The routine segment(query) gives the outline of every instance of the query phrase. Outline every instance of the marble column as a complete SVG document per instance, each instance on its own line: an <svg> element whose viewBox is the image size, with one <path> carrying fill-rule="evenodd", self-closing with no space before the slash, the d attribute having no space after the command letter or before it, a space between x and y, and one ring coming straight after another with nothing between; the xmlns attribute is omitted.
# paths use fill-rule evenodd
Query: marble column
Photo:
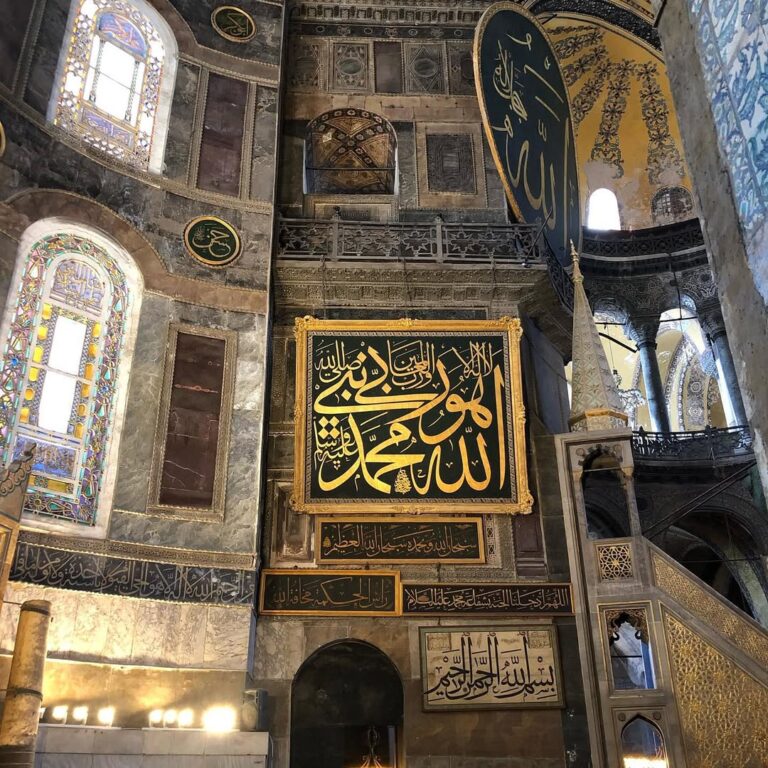
<svg viewBox="0 0 768 768"><path fill-rule="evenodd" d="M720 378L720 387L725 389L725 393L731 405L733 423L728 426L746 426L748 422L739 386L733 358L726 333L725 324L719 304L699 308L699 320L702 328L708 337L719 368Z"/></svg>
<svg viewBox="0 0 768 768"><path fill-rule="evenodd" d="M650 417L652 430L659 432L670 432L671 428L668 410L656 352L656 337L658 330L658 321L652 323L634 324L630 325L630 335L637 345L641 361L641 365Z"/></svg>

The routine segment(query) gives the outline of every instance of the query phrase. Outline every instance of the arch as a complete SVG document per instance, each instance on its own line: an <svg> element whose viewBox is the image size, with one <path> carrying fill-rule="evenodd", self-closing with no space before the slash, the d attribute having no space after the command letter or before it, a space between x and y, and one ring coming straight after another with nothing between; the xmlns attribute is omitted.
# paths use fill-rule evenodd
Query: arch
<svg viewBox="0 0 768 768"><path fill-rule="evenodd" d="M147 0L72 0L65 37L66 44L62 48L48 112L49 121L82 140L85 144L132 165L157 173L162 170L178 56L178 47L168 22Z"/></svg>
<svg viewBox="0 0 768 768"><path fill-rule="evenodd" d="M371 644L356 640L343 640L324 646L311 655L297 671L292 684L290 768L341 768L346 765L361 764L365 757L370 757L370 765L375 765L374 755L384 765L394 765L397 752L397 736L403 720L403 684L397 668L383 652Z"/></svg>
<svg viewBox="0 0 768 768"><path fill-rule="evenodd" d="M307 193L350 194L394 194L397 175L397 141L395 129L385 118L366 110L348 108L332 110L317 117L308 124L305 137L305 189Z"/></svg>
<svg viewBox="0 0 768 768"><path fill-rule="evenodd" d="M621 230L621 222L617 197L612 191L606 188L599 188L590 194L587 209L587 228L600 231L615 230Z"/></svg>
<svg viewBox="0 0 768 768"><path fill-rule="evenodd" d="M660 729L654 724L641 715L637 715L628 722L621 732L621 741L623 764L625 768L649 768L654 765L660 767L668 765L666 748L664 739Z"/></svg>
<svg viewBox="0 0 768 768"><path fill-rule="evenodd" d="M651 212L654 223L660 225L672 223L690 218L693 210L693 202L691 193L685 187L676 186L660 188L653 196L651 202Z"/></svg>
<svg viewBox="0 0 768 768"><path fill-rule="evenodd" d="M582 486L588 534L592 539L617 538L631 535L631 527L624 480L620 462L612 453L596 451L583 464Z"/></svg>
<svg viewBox="0 0 768 768"><path fill-rule="evenodd" d="M5 463L19 455L31 442L37 445L33 472L24 505L25 520L40 528L73 532L73 523L83 524L89 534L105 534L115 482L118 442L126 398L129 373L144 282L130 255L103 234L68 220L44 219L30 226L22 235L1 331L5 350L0 371L0 445Z"/></svg>

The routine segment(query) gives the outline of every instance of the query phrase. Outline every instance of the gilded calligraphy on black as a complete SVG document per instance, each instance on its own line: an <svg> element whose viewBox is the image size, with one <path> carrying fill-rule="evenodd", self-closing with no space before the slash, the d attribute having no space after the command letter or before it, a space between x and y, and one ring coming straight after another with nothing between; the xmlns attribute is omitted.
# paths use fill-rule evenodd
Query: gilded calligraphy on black
<svg viewBox="0 0 768 768"><path fill-rule="evenodd" d="M544 615L571 614L573 610L570 584L548 584L520 583L514 584L404 584L402 605L404 614L431 615Z"/></svg>
<svg viewBox="0 0 768 768"><path fill-rule="evenodd" d="M482 522L480 518L458 518L460 519L369 521L342 521L335 519L322 519L318 520L318 562L363 562L367 561L402 562L453 562L476 563L485 562L482 532Z"/></svg>
<svg viewBox="0 0 768 768"><path fill-rule="evenodd" d="M480 21L475 42L476 83L488 139L511 206L521 221L541 224L547 241L554 254L565 264L569 258L569 242L580 243L580 203L573 127L568 96L556 55L545 33L533 16L516 6L505 4L500 8L493 6Z"/></svg>
<svg viewBox="0 0 768 768"><path fill-rule="evenodd" d="M355 571L305 571L273 569L263 571L260 593L260 614L276 614L399 615L399 576L396 572L379 571L375 572Z"/></svg>
<svg viewBox="0 0 768 768"><path fill-rule="evenodd" d="M241 247L240 238L236 231L229 223L215 217L200 217L189 222L184 230L184 241L186 249L195 259L211 267L222 267L232 263L240 255Z"/></svg>
<svg viewBox="0 0 768 768"><path fill-rule="evenodd" d="M381 333L312 333L308 347L308 424L306 464L312 500L424 501L448 499L459 501L515 501L514 458L511 448L512 425L508 386L509 378L508 337L506 333L410 332Z"/></svg>
<svg viewBox="0 0 768 768"><path fill-rule="evenodd" d="M452 627L448 628L421 628L422 684L424 710L485 709L524 707L555 707L563 705L559 686L556 638L554 628L491 627L479 629L475 627Z"/></svg>
<svg viewBox="0 0 768 768"><path fill-rule="evenodd" d="M255 24L250 15L240 8L232 6L220 6L213 11L211 20L215 30L225 38L234 42L247 42L254 37L256 30Z"/></svg>

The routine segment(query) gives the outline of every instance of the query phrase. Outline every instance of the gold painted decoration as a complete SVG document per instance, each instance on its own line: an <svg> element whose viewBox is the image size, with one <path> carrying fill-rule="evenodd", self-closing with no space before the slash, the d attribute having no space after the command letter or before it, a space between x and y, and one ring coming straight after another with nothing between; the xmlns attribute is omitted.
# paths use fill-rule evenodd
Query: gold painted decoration
<svg viewBox="0 0 768 768"><path fill-rule="evenodd" d="M289 569L266 569L262 571L259 602L259 613L265 615L376 616L397 616L401 614L400 599L400 572L379 570L374 571L314 570Z"/></svg>
<svg viewBox="0 0 768 768"><path fill-rule="evenodd" d="M396 518L354 518L316 517L316 555L318 563L365 563L370 562L415 563L477 564L486 562L482 519L478 517L444 517L400 516Z"/></svg>
<svg viewBox="0 0 768 768"><path fill-rule="evenodd" d="M211 22L213 27L219 35L232 42L243 43L250 41L255 35L257 30L254 20L248 13L238 7L226 5L217 7L212 13Z"/></svg>
<svg viewBox="0 0 768 768"><path fill-rule="evenodd" d="M422 702L424 711L451 711L471 709L497 709L562 707L564 703L559 678L559 663L556 631L553 626L501 626L420 627Z"/></svg>
<svg viewBox="0 0 768 768"><path fill-rule="evenodd" d="M4 127L2 123L0 123L0 157L2 157L5 153L7 145L6 136Z"/></svg>
<svg viewBox="0 0 768 768"><path fill-rule="evenodd" d="M186 225L183 236L185 247L189 254L198 261L212 268L222 268L231 264L241 255L241 240L237 232L232 225L222 219L212 216L201 216L192 220Z"/></svg>
<svg viewBox="0 0 768 768"><path fill-rule="evenodd" d="M507 318L491 321L324 321L308 317L297 319L295 473L293 507L300 512L335 514L397 512L529 513L533 502L527 483L523 406L519 348L522 331L520 320Z"/></svg>
<svg viewBox="0 0 768 768"><path fill-rule="evenodd" d="M581 236L579 183L574 133L569 96L556 54L544 29L533 15L514 3L500 1L485 11L476 29L474 47L475 83L487 139L510 205L519 221L540 224L548 245L558 260L564 265L570 262L569 241L579 245Z"/></svg>

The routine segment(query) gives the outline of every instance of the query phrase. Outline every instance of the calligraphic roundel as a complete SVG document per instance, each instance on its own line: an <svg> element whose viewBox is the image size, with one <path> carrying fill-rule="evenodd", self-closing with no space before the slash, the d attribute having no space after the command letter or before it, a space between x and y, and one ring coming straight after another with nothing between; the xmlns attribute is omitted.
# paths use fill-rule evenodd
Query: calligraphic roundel
<svg viewBox="0 0 768 768"><path fill-rule="evenodd" d="M540 224L548 244L560 262L565 264L570 262L570 239L579 248L581 230L576 153L569 97L556 55L544 30L532 15L515 4L504 2L490 6L481 19L476 31L474 49L475 80L487 138L511 207L520 221Z"/></svg>

